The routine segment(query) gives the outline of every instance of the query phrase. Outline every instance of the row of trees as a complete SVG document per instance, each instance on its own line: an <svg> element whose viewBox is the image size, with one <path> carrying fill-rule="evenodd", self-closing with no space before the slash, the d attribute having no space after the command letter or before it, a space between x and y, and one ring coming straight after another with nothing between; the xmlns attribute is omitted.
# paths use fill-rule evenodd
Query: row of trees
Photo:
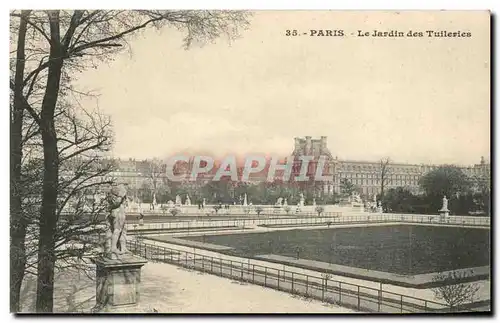
<svg viewBox="0 0 500 323"><path fill-rule="evenodd" d="M452 214L461 215L474 214L476 213L481 214L490 215L491 211L491 197L490 182L479 179L470 179L458 168L454 166L442 166L428 173L421 178L420 183L422 194L415 194L403 187L393 188L387 191L383 197L379 196L385 209L389 212L435 214L442 206L443 195L447 197L449 201L448 207Z"/></svg>
<svg viewBox="0 0 500 323"><path fill-rule="evenodd" d="M443 195L448 197L452 214L466 214L470 212L481 211L489 215L490 201L490 193L489 182L482 179L471 179L458 168L454 166L443 166L436 169L423 176L420 180L420 193L416 194L407 188L401 187L387 189L385 185L390 174L389 159L383 159L381 163L383 178L377 200L382 202L386 211L394 212L435 214L441 206ZM253 204L275 204L278 198L287 198L290 205L297 204L302 192L308 204L315 199L317 204L335 204L343 197L349 196L354 192L360 192L359 187L346 179L340 179L340 194L319 194L314 190L309 190L294 183L283 183L279 181L250 184L238 182L234 183L228 180L210 182L200 188L196 188L180 183L173 183L167 190L154 187L153 189L145 183L135 194L144 202L151 202L154 190L156 190L156 198L158 203L165 203L169 200L175 200L176 195L184 196L189 195L193 203L206 199L207 203L240 203L239 198L246 194ZM365 201L371 197L364 196Z"/></svg>
<svg viewBox="0 0 500 323"><path fill-rule="evenodd" d="M234 203L239 204L241 199L246 194L249 200L254 204L260 204L271 205L276 203L279 198L286 198L289 204L297 204L300 200L300 193L303 193L306 201L311 204L314 198L318 204L332 204L338 202L339 198L338 194L330 195L315 195L313 191L304 190L300 187L292 185L286 185L280 182L244 183L232 183L228 181L212 181L198 188L193 187L188 184L184 185L173 185L167 188L156 189L156 194L154 189L145 183L142 187L130 190L132 196L136 196L142 203L151 203L155 193L157 203L166 203L170 200L175 202L175 197L178 195L184 199L189 194L192 203L197 203L205 199L208 204L215 204L220 202L232 204Z"/></svg>
<svg viewBox="0 0 500 323"><path fill-rule="evenodd" d="M129 46L128 39L147 28L174 27L185 34L184 44L187 49L194 43L201 44L212 41L221 36L231 39L238 35L238 29L248 24L248 13L236 11L194 11L190 10L162 11L157 10L119 11L85 10L65 11L59 10L37 11L11 11L10 36L10 182L10 309L12 313L21 310L20 290L25 274L37 275L36 312L53 312L54 277L57 269L74 268L95 251L95 246L85 237L101 231L99 214L105 206L101 199L87 198L101 193L114 180L108 177L111 168L103 158L112 145L112 135L110 120L97 110L79 105L81 97L89 95L74 88L73 80L84 70L99 67L100 63L111 61L116 54ZM69 215L61 212L69 200L77 206L76 212ZM83 205L88 212L83 217Z"/></svg>

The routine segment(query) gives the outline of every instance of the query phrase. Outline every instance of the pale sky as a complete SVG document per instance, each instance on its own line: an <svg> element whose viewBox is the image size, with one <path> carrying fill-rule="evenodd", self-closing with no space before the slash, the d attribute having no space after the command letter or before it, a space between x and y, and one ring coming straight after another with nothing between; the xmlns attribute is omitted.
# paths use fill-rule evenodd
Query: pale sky
<svg viewBox="0 0 500 323"><path fill-rule="evenodd" d="M182 34L172 29L150 30L130 41L132 53L122 53L112 62L82 74L78 83L79 88L100 92L99 107L112 118L116 138L113 153L115 157L162 158L181 152L208 152L214 155L257 153L287 155L292 152L295 136L327 136L330 152L341 159L374 160L387 156L398 162L475 164L483 155L489 160L490 142L490 37L489 12L409 12L393 13L307 11L297 12L261 11L254 14L249 30L242 32L242 37L230 45L225 39L186 51L182 47ZM374 29L408 31L442 30L472 32L470 38L391 38L355 37L360 29L372 33ZM315 29L344 29L346 37L285 36L285 29L297 29L300 33Z"/></svg>

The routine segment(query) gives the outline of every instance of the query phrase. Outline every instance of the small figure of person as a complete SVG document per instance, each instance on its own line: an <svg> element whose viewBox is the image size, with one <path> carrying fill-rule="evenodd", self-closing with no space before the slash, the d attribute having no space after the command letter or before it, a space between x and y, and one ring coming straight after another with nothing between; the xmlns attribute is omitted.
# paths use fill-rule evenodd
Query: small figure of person
<svg viewBox="0 0 500 323"><path fill-rule="evenodd" d="M142 226L144 225L144 214L141 212L139 216L139 225Z"/></svg>

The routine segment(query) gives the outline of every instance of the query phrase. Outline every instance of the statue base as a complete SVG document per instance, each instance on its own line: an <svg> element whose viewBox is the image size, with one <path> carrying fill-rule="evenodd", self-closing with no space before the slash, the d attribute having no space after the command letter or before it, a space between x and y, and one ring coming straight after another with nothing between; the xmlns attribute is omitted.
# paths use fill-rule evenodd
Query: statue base
<svg viewBox="0 0 500 323"><path fill-rule="evenodd" d="M93 261L96 265L96 305L92 311L95 312L103 312L132 311L138 306L140 293L139 287L141 278L141 268L148 262L144 259L130 254L124 254L115 259L108 257L95 258Z"/></svg>
<svg viewBox="0 0 500 323"><path fill-rule="evenodd" d="M437 212L439 212L441 216L445 216L445 217L449 216L449 212L451 212L447 209L441 209Z"/></svg>

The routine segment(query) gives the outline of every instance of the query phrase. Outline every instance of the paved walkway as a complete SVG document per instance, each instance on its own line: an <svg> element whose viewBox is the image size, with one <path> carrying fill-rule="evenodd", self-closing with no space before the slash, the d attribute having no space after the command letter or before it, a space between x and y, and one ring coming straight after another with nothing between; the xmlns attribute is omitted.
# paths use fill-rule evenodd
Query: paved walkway
<svg viewBox="0 0 500 323"><path fill-rule="evenodd" d="M280 313L341 314L355 313L355 311L331 304L326 304L316 300L305 299L282 292L246 283L242 283L169 264L154 263L150 261L141 269L140 298L139 306L119 310L120 313L152 313L156 312L165 314L242 313L254 314L259 313ZM63 273L56 273L54 296L54 313L88 313L95 304L96 282L83 275L66 269ZM35 308L36 290L36 279L26 279L23 288L23 312L33 312Z"/></svg>
<svg viewBox="0 0 500 323"><path fill-rule="evenodd" d="M250 265L263 266L280 270L284 270L304 275L320 276L323 272L309 269L295 267L292 265L273 263L268 261L251 259L227 255L212 251L166 243L162 242L145 240L147 242L156 245L189 252L194 252L201 256L220 258L226 261L244 262ZM377 282L370 281L338 275L332 275L331 280L348 284L361 285L373 289L378 290L382 287L383 291L395 293L440 303L443 301L436 299L432 289L420 289L398 286L390 284L381 284ZM476 300L486 300L490 299L490 280L483 280L476 282L480 288Z"/></svg>
<svg viewBox="0 0 500 323"><path fill-rule="evenodd" d="M410 276L408 275L400 275L393 273L379 271L328 263L309 259L298 259L280 255L270 254L268 255L261 255L255 256L255 258L283 263L294 266L315 270L362 279L379 282L386 284L396 285L405 287L416 288L424 288L433 284L433 279L436 273L422 274ZM490 273L490 269L487 265L482 267L478 267L466 269L472 271L472 276L488 277ZM445 274L449 272L444 272Z"/></svg>
<svg viewBox="0 0 500 323"><path fill-rule="evenodd" d="M399 295L395 297L390 293L373 290L347 284L339 285L333 282L329 282L317 277L298 275L288 271L273 271L257 265L220 260L192 254L173 252L168 252L154 248L141 248L136 251L139 255L148 259L171 263L239 281L246 282L290 293L299 297L306 297L344 306L359 311L393 313L408 313L438 310L443 307L423 300L420 305L412 301Z"/></svg>

